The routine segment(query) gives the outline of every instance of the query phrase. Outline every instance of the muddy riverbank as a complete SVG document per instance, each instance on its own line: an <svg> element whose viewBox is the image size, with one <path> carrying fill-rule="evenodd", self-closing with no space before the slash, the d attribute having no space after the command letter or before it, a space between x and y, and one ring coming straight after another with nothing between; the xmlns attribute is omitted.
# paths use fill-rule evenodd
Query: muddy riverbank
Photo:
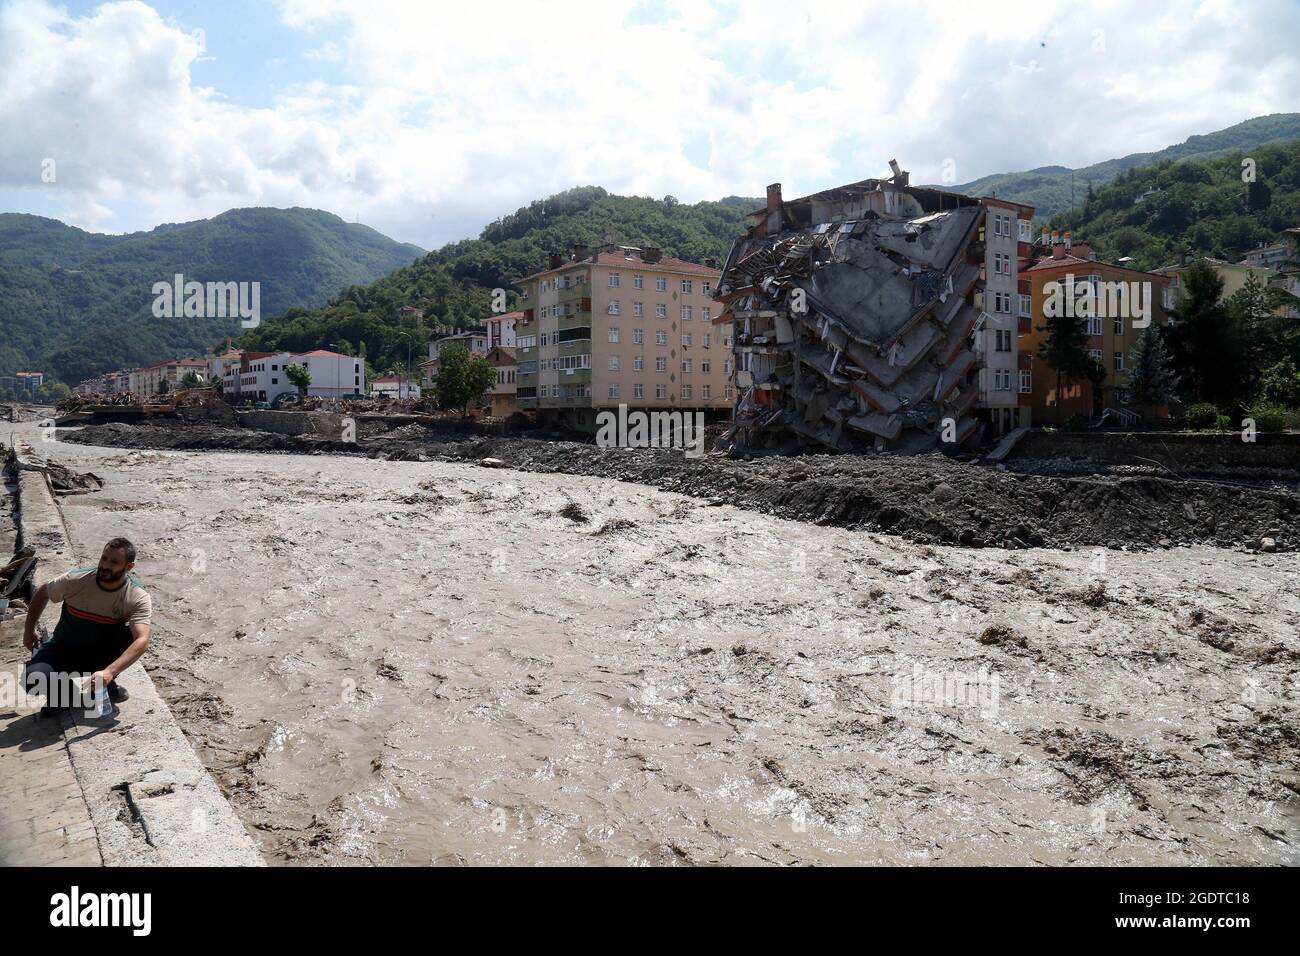
<svg viewBox="0 0 1300 956"><path fill-rule="evenodd" d="M920 543L989 547L1097 547L1145 549L1192 545L1255 548L1267 537L1280 552L1300 547L1300 497L1295 482L1279 478L1235 481L1169 477L1153 469L1091 469L1067 463L1032 463L1033 470L1003 470L954 461L939 454L910 457L811 456L740 461L714 456L692 459L670 450L604 449L588 444L501 437L471 439L414 425L362 435L355 444L221 427L104 425L69 432L68 441L133 448L352 454L389 460L478 462L492 458L506 467L540 473L560 473L639 483L777 517L858 530L882 531Z"/></svg>

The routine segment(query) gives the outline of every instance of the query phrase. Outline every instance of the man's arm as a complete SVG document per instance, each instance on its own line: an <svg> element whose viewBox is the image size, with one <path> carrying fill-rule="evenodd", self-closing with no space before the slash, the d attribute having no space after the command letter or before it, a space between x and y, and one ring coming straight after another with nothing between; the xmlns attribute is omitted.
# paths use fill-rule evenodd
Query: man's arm
<svg viewBox="0 0 1300 956"><path fill-rule="evenodd" d="M39 587L28 607L24 625L23 642L25 648L30 651L35 649L37 645L36 627L49 600L48 583Z"/></svg>
<svg viewBox="0 0 1300 956"><path fill-rule="evenodd" d="M150 623L134 623L129 625L133 640L126 650L109 666L91 675L83 681L83 690L105 686L113 681L127 668L142 656L148 647L150 638Z"/></svg>

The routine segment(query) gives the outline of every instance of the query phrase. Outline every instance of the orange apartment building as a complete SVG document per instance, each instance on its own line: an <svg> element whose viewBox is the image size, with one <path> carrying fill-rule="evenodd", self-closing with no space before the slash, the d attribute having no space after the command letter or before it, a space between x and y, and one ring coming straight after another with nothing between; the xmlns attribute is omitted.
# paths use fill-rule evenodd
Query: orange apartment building
<svg viewBox="0 0 1300 956"><path fill-rule="evenodd" d="M1106 377L1095 389L1090 381L1063 380L1059 419L1062 423L1073 415L1094 416L1109 408L1128 410L1127 373L1128 357L1142 330L1129 317L1110 314L1105 283L1148 283L1151 323L1163 325L1168 319L1163 305L1168 277L1099 261L1085 243L1072 243L1068 233L1049 242L1044 229L1044 247L1051 251L1021 274L1029 283L1030 315L1019 317L1017 389L1021 407L1020 425L1052 425L1058 422L1057 372L1036 354L1046 334L1038 330L1045 323L1045 306L1051 283L1059 283L1067 296L1070 281L1095 304L1091 311L1109 313L1080 319L1088 324L1087 350L1105 366Z"/></svg>
<svg viewBox="0 0 1300 956"><path fill-rule="evenodd" d="M711 264L700 265L662 255L659 249L606 245L594 251L578 246L569 257L553 254L546 269L517 281L524 298L523 318L515 323L518 406L581 430L595 431L597 411L625 405L636 410L701 411L720 417L730 412L732 401L731 324L714 325L714 317L722 308L712 299L721 272Z"/></svg>

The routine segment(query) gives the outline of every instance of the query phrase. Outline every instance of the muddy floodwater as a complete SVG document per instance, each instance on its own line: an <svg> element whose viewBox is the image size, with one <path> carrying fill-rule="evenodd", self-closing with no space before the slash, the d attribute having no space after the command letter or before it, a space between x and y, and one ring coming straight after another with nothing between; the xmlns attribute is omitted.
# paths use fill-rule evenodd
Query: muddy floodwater
<svg viewBox="0 0 1300 956"><path fill-rule="evenodd" d="M156 635L148 667L192 743L271 863L739 864L1111 864L1300 863L1299 557L1194 547L1149 553L939 548L872 534L787 521L629 483L444 463L390 462L345 457L138 451L37 442L39 451L106 479L103 492L63 500L73 540L84 554L121 533L140 548L139 572L154 598Z"/></svg>

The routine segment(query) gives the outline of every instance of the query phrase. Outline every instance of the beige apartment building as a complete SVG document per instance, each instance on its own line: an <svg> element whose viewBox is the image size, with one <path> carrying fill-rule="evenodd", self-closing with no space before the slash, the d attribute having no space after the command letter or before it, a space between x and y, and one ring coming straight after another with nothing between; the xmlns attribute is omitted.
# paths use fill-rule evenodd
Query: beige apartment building
<svg viewBox="0 0 1300 956"><path fill-rule="evenodd" d="M581 430L595 430L597 412L624 404L633 409L699 411L726 417L733 404L731 323L713 324L721 307L713 298L720 272L712 263L700 265L661 255L659 249L607 245L595 250L577 247L570 256L552 255L547 269L519 280L524 302L523 317L515 325L518 407Z"/></svg>

